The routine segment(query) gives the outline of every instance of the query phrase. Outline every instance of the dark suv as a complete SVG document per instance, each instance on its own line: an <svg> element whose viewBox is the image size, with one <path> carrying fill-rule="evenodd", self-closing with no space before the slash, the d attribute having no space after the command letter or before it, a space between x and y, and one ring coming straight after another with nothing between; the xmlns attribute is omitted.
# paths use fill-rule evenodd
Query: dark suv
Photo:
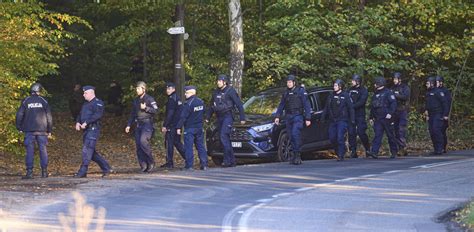
<svg viewBox="0 0 474 232"><path fill-rule="evenodd" d="M247 100L244 105L247 121L245 125L241 125L236 121L232 129L231 138L232 145L236 158L270 158L275 161L288 161L291 149L285 126L285 116L283 115L278 126L273 123L274 116L282 95L287 88L275 88L263 91ZM311 127L305 127L302 132L302 152L325 150L332 147L328 137L328 121L321 119L323 109L327 98L332 90L330 87L312 87L305 90L307 90L312 110L311 115ZM222 146L219 140L219 134L212 125L206 132L206 137L208 153L216 165L220 165L223 160L223 151Z"/></svg>

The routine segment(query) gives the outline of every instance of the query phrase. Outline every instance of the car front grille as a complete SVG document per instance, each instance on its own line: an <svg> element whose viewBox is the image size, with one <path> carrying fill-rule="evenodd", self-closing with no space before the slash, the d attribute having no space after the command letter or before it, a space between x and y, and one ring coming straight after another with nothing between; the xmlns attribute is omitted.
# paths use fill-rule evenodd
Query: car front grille
<svg viewBox="0 0 474 232"><path fill-rule="evenodd" d="M253 138L249 132L248 133L247 129L243 129L233 128L231 133L230 137L232 141L249 141L253 139Z"/></svg>

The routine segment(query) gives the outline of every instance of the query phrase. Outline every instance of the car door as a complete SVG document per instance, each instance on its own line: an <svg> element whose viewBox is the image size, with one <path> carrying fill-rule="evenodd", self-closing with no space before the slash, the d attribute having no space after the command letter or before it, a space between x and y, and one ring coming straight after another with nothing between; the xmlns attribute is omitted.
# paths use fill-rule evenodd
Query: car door
<svg viewBox="0 0 474 232"><path fill-rule="evenodd" d="M306 143L307 144L313 143L317 141L317 138L314 133L317 129L317 115L318 117L317 110L317 106L315 93L314 92L312 93L308 93L308 99L310 103L311 107L311 124L308 128L304 125L302 133L303 147Z"/></svg>
<svg viewBox="0 0 474 232"><path fill-rule="evenodd" d="M327 99L331 92L331 90L324 90L315 93L315 97L317 105L316 118L315 116L318 125L315 132L314 132L317 142L319 142L329 140L328 130L329 126L329 121L327 118L323 120L322 116L323 112Z"/></svg>

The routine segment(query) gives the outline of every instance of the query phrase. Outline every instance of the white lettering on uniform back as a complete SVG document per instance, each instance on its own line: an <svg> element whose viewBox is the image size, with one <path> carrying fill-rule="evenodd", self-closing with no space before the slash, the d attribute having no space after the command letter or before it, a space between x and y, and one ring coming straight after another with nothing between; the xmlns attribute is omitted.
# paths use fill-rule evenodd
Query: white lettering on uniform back
<svg viewBox="0 0 474 232"><path fill-rule="evenodd" d="M42 103L30 103L28 104L28 108L31 108L29 109L34 108L43 108L43 107Z"/></svg>
<svg viewBox="0 0 474 232"><path fill-rule="evenodd" d="M202 106L196 106L198 107L194 107L194 112L201 111L205 108Z"/></svg>

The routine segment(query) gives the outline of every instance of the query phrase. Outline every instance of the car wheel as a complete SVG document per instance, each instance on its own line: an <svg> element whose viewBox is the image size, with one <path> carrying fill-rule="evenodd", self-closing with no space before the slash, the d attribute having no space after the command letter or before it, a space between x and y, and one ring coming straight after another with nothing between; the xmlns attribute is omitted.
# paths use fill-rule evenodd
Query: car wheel
<svg viewBox="0 0 474 232"><path fill-rule="evenodd" d="M221 166L223 161L223 157L219 157L213 156L212 159L213 163L217 166Z"/></svg>
<svg viewBox="0 0 474 232"><path fill-rule="evenodd" d="M292 154L291 153L291 146L289 136L288 137L286 133L283 133L280 137L278 145L278 153L276 159L276 161L281 162L288 162Z"/></svg>

